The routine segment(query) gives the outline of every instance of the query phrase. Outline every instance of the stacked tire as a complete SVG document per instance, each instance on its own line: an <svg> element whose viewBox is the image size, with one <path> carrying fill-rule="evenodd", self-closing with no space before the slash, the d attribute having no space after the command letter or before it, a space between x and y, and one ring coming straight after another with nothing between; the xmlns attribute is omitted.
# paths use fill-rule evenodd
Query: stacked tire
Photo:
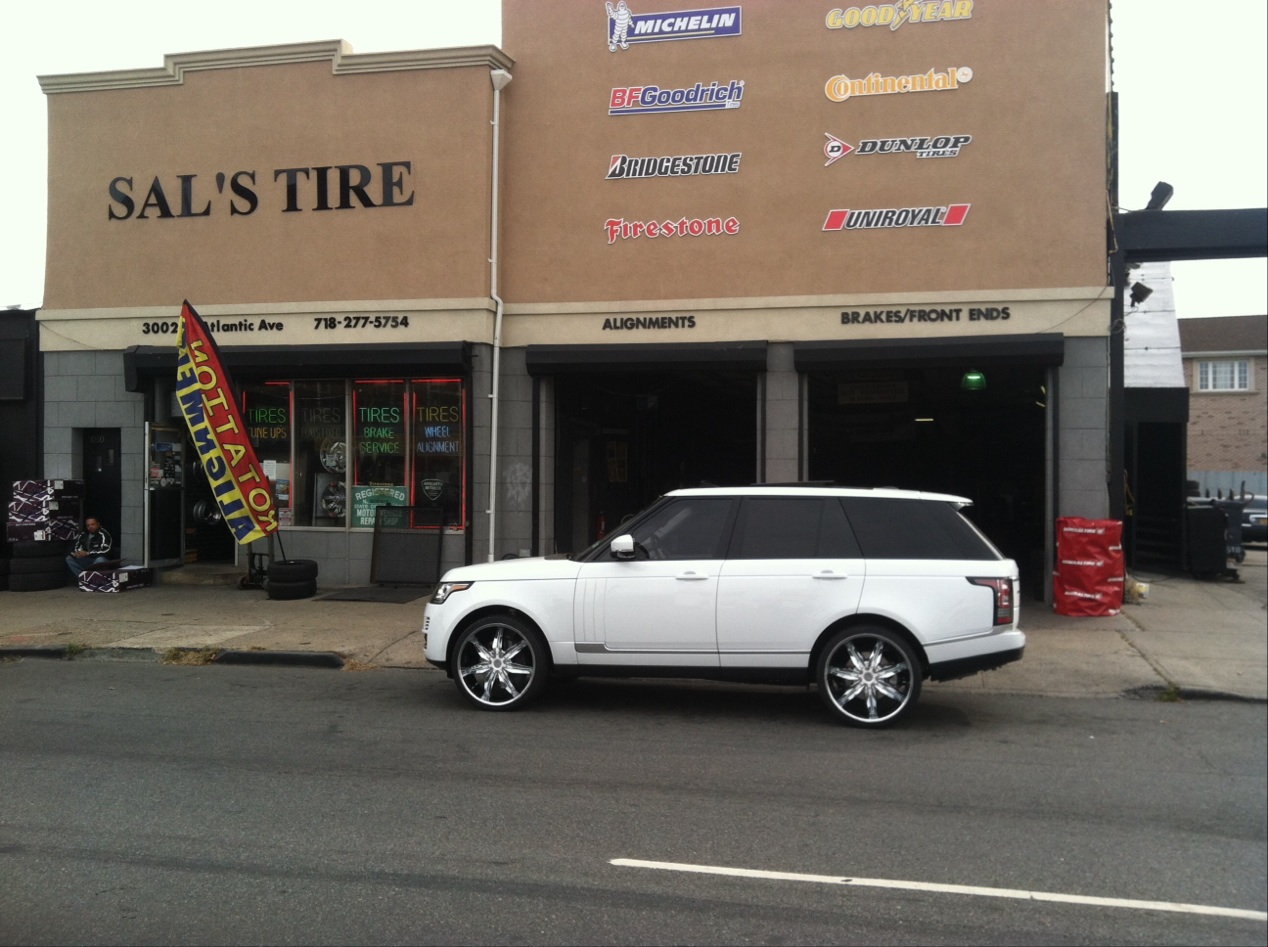
<svg viewBox="0 0 1268 947"><path fill-rule="evenodd" d="M9 543L13 559L5 560L9 571L7 578L9 590L16 592L42 591L60 588L67 584L70 574L65 560L69 550L69 543L58 540L29 540Z"/></svg>
<svg viewBox="0 0 1268 947"><path fill-rule="evenodd" d="M268 565L264 589L271 600L294 600L312 597L316 592L316 580L318 572L317 561L298 558L297 560L275 560Z"/></svg>

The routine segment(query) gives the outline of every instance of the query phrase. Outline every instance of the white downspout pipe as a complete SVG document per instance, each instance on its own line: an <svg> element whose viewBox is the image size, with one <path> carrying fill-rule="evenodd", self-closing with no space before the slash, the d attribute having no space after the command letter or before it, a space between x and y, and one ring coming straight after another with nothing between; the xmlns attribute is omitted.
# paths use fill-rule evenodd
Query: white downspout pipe
<svg viewBox="0 0 1268 947"><path fill-rule="evenodd" d="M492 562L495 558L496 511L497 505L499 399L500 387L500 352L504 304L499 294L498 275L498 257L500 161L500 92L511 81L512 75L504 69L495 69L489 72L494 91L492 129L492 163L490 255L490 295L495 304L495 317L492 343L490 435L489 486L487 514L488 520L488 548L487 561Z"/></svg>

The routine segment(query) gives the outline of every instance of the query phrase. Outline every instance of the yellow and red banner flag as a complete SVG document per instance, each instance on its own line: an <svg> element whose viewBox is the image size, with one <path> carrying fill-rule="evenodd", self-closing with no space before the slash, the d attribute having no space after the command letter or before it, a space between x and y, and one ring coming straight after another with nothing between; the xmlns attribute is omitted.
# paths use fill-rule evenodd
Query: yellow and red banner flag
<svg viewBox="0 0 1268 947"><path fill-rule="evenodd" d="M247 544L277 530L277 517L269 482L250 442L233 393L231 380L223 365L218 348L206 324L190 304L185 300L179 323L176 395L202 465L226 523L239 544Z"/></svg>

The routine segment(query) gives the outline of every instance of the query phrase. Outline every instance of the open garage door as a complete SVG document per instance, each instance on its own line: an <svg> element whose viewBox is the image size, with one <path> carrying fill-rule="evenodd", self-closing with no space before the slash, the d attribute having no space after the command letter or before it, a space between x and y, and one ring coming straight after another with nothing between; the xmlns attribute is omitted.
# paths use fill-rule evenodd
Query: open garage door
<svg viewBox="0 0 1268 947"><path fill-rule="evenodd" d="M1062 339L1029 336L999 339L939 341L913 340L891 343L798 347L797 361L806 378L807 473L810 479L863 487L886 486L956 494L974 501L968 515L1021 570L1023 586L1041 599L1046 582L1044 554L1052 492L1051 419L1049 409L1054 364L1061 364Z"/></svg>

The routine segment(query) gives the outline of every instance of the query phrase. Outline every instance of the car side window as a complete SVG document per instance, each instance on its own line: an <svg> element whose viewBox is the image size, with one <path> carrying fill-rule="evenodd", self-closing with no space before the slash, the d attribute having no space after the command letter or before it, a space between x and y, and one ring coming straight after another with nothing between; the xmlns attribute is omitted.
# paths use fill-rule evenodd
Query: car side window
<svg viewBox="0 0 1268 947"><path fill-rule="evenodd" d="M952 506L942 501L876 497L843 497L842 502L864 555L867 559L996 560L1001 557Z"/></svg>
<svg viewBox="0 0 1268 947"><path fill-rule="evenodd" d="M729 559L779 559L856 558L860 555L858 547L841 506L835 499L820 497L744 497Z"/></svg>
<svg viewBox="0 0 1268 947"><path fill-rule="evenodd" d="M668 504L651 517L638 524L632 532L635 541L646 553L646 558L654 560L689 560L721 558L726 538L724 531L730 522L734 499L729 497L687 497Z"/></svg>

